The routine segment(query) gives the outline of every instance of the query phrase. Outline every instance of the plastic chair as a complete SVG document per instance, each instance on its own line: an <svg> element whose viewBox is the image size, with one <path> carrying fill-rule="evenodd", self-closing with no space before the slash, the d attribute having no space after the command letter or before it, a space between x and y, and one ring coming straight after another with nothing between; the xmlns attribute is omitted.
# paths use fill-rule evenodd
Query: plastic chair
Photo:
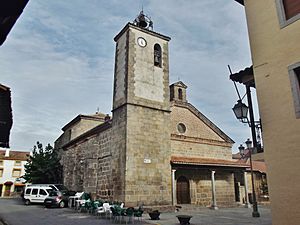
<svg viewBox="0 0 300 225"><path fill-rule="evenodd" d="M118 221L121 222L122 214L123 214L122 212L122 208L120 206L114 205L116 206L111 206L110 209L112 213L112 217L114 221Z"/></svg>
<svg viewBox="0 0 300 225"><path fill-rule="evenodd" d="M141 222L142 220L142 216L144 211L140 206L138 209L134 209L134 218L138 218L136 219Z"/></svg>
<svg viewBox="0 0 300 225"><path fill-rule="evenodd" d="M91 206L92 208L92 203L90 199L86 200L82 200L81 199L82 203L80 207L80 211L81 213L84 209L85 212L90 212Z"/></svg>
<svg viewBox="0 0 300 225"><path fill-rule="evenodd" d="M133 221L131 222L134 223L134 208L132 207L130 207L126 209L125 214L126 217L125 218L129 218L128 219L128 221L127 220L127 219L126 220L126 225L127 223L127 222Z"/></svg>

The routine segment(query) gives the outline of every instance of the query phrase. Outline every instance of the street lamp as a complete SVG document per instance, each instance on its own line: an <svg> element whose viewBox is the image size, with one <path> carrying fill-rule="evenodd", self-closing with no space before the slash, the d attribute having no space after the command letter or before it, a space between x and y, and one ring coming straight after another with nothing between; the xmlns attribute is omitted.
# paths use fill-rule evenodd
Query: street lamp
<svg viewBox="0 0 300 225"><path fill-rule="evenodd" d="M248 112L248 108L243 102L242 104L242 100L238 100L237 102L232 109L237 119L241 121L242 122L248 122L248 118L247 116Z"/></svg>
<svg viewBox="0 0 300 225"><path fill-rule="evenodd" d="M260 119L259 121L255 121L254 118L254 114L253 110L251 94L250 88L251 87L246 85L246 92L248 104L248 106L242 102L242 100L238 92L239 98L239 99L232 109L237 119L242 122L248 124L251 130L253 145L253 146L256 151L259 150L261 153L261 143L258 143L257 140L256 133L255 129L257 129L258 134L260 133L261 125ZM249 120L248 117L248 110L249 112ZM260 138L260 136L257 137Z"/></svg>
<svg viewBox="0 0 300 225"><path fill-rule="evenodd" d="M251 180L252 182L252 191L253 209L252 216L255 217L260 217L260 215L258 211L258 208L257 203L255 190L254 183L253 169L252 162L252 152L253 148L251 147L252 145L252 141L248 138L246 142L245 143L247 147L248 151L249 152L245 152L245 149L243 145L240 145L238 149L239 149L240 154L242 157L243 158L248 156L250 160Z"/></svg>

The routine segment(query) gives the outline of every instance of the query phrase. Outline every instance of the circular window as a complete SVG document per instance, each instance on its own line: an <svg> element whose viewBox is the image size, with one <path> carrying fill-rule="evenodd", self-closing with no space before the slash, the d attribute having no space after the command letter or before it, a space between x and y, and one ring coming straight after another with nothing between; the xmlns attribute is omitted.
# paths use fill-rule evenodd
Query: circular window
<svg viewBox="0 0 300 225"><path fill-rule="evenodd" d="M177 126L177 128L178 132L182 134L186 132L186 127L183 123L179 123Z"/></svg>

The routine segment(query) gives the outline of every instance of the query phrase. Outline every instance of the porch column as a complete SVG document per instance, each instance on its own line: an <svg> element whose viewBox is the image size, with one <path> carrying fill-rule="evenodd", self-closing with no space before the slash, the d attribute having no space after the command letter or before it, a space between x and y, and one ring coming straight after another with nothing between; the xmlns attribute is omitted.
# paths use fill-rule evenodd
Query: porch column
<svg viewBox="0 0 300 225"><path fill-rule="evenodd" d="M172 182L172 205L175 206L177 201L176 196L176 185L175 174L176 170L174 169L173 168L171 172Z"/></svg>
<svg viewBox="0 0 300 225"><path fill-rule="evenodd" d="M211 171L211 176L212 192L212 202L211 209L217 210L218 208L216 202L216 197L215 182L215 171Z"/></svg>
<svg viewBox="0 0 300 225"><path fill-rule="evenodd" d="M244 175L244 180L245 194L245 208L251 208L251 206L249 202L248 189L247 177L247 173L245 170Z"/></svg>

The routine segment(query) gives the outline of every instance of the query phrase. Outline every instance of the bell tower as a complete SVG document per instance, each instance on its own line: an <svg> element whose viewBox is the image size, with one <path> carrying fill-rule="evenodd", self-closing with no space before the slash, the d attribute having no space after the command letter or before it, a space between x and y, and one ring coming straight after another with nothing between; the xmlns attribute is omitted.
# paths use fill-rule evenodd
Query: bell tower
<svg viewBox="0 0 300 225"><path fill-rule="evenodd" d="M120 185L124 191L120 195L121 199L128 203L136 204L141 203L149 205L158 204L171 204L171 174L170 157L171 153L170 140L170 132L169 69L169 60L168 43L171 38L153 31L153 24L150 18L141 11L133 23L129 23L118 33L114 39L116 43L114 80L113 107L113 129L114 135L118 137L115 141L115 150L119 151L121 164L123 167L124 173Z"/></svg>
<svg viewBox="0 0 300 225"><path fill-rule="evenodd" d="M126 103L146 106L165 110L169 110L169 101L168 97L169 93L169 62L168 43L170 38L161 34L152 31L153 27L152 21L145 16L142 11L134 21L134 23L128 23L114 39L116 43L116 54L114 88L113 110L114 110Z"/></svg>

